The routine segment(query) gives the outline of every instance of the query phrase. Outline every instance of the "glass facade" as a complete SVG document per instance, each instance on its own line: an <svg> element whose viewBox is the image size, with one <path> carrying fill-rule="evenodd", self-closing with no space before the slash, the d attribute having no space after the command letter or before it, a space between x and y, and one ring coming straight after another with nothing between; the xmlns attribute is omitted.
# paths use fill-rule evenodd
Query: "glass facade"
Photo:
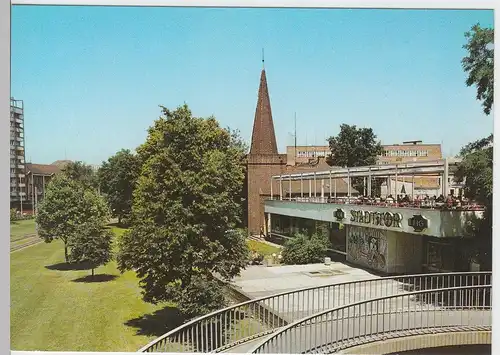
<svg viewBox="0 0 500 355"><path fill-rule="evenodd" d="M272 214L271 217L271 233L278 234L286 238L290 238L299 233L311 236L312 234L317 233L327 234L331 243L330 249L344 253L346 252L346 231L340 224L333 222L327 222L295 217Z"/></svg>

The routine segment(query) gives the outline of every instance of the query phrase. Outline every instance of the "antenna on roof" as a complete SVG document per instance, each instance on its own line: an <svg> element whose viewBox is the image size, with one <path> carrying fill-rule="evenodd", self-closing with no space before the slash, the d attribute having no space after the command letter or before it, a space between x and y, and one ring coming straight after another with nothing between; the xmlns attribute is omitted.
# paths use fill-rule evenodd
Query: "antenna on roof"
<svg viewBox="0 0 500 355"><path fill-rule="evenodd" d="M262 62L263 70L265 68L264 63L265 63L264 52L264 48L262 48Z"/></svg>
<svg viewBox="0 0 500 355"><path fill-rule="evenodd" d="M297 155L297 124L296 111L294 114L294 148L295 152L294 153L296 157Z"/></svg>

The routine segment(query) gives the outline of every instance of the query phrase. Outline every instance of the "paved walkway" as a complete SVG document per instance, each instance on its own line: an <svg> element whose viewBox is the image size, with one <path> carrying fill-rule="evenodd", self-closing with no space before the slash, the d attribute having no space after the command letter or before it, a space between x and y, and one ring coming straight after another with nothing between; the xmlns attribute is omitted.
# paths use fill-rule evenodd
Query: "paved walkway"
<svg viewBox="0 0 500 355"><path fill-rule="evenodd" d="M304 292L291 293L281 297L263 301L262 304L271 309L284 320L291 322L320 311L366 299L389 295L406 293L405 284L392 280L379 280L382 278L366 271L340 263L333 263L327 266L323 264L295 265L270 267L260 266L252 266L243 271L240 276L233 280L233 286L251 298L263 297L310 287L330 286L319 289L315 289ZM348 285L333 286L347 282L373 280L371 284L363 283L355 283ZM394 309L401 308L397 303L402 301L394 299L390 306Z"/></svg>

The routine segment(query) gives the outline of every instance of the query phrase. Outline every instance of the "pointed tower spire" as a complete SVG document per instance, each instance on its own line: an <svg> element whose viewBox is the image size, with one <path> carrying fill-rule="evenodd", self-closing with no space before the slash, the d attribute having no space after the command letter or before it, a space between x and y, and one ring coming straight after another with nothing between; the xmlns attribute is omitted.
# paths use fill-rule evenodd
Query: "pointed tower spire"
<svg viewBox="0 0 500 355"><path fill-rule="evenodd" d="M278 154L277 146L271 109L265 69L262 69L259 88L257 105L255 115L252 138L250 153L251 154L269 155Z"/></svg>

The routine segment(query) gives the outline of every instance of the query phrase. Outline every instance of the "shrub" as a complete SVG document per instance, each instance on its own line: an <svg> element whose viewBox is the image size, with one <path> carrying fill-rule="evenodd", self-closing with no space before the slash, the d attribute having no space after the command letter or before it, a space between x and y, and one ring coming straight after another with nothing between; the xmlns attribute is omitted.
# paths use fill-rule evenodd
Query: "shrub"
<svg viewBox="0 0 500 355"><path fill-rule="evenodd" d="M303 234L297 234L295 237L285 242L282 254L284 264L309 264L323 261L329 246L329 241L324 234L314 234L310 237Z"/></svg>
<svg viewBox="0 0 500 355"><path fill-rule="evenodd" d="M17 210L15 208L11 208L13 209L10 209L10 219L11 223L12 221L16 221L20 218L19 217L17 213Z"/></svg>

